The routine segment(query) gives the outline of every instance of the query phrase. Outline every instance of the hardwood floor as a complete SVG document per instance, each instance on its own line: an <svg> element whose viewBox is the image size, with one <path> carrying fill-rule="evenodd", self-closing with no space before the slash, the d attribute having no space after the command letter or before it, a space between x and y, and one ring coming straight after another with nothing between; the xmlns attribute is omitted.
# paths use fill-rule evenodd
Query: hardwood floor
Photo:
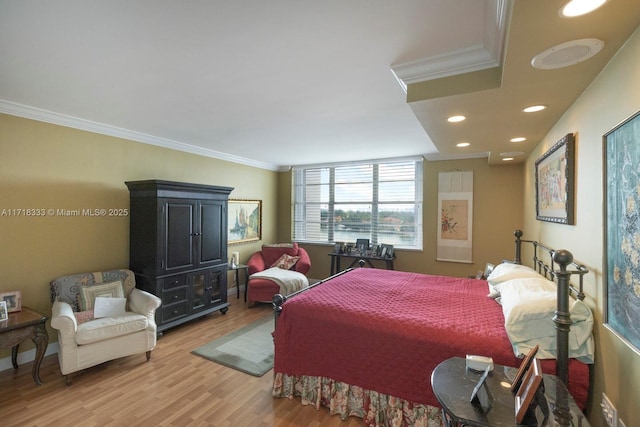
<svg viewBox="0 0 640 427"><path fill-rule="evenodd" d="M115 360L74 374L72 386L66 386L64 377L60 373L56 355L45 357L40 373L43 384L37 387L32 380L31 363L21 366L16 374L11 370L0 372L0 425L5 426L235 426L322 426L351 427L364 425L361 419L353 418L343 421L337 416L331 416L326 408L317 409L307 406L302 406L299 399L274 399L271 395L272 371L259 378L251 376L191 354L191 350L273 312L270 305L258 305L248 309L242 299L238 300L233 295L228 313L224 315L218 312L203 318L169 330L160 338L149 363L143 354Z"/></svg>

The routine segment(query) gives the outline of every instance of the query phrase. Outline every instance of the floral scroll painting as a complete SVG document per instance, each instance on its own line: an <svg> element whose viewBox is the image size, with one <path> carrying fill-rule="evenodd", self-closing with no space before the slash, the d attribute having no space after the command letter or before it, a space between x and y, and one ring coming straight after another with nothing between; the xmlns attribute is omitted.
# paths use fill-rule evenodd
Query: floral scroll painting
<svg viewBox="0 0 640 427"><path fill-rule="evenodd" d="M603 154L605 215L604 238L605 267L604 272L606 292L605 311L605 326L640 355L640 220L640 145L640 111L603 136Z"/></svg>
<svg viewBox="0 0 640 427"><path fill-rule="evenodd" d="M438 182L438 208L440 213L437 238L437 260L444 261L472 263L472 217L473 195L473 171L455 171L453 172L440 172Z"/></svg>

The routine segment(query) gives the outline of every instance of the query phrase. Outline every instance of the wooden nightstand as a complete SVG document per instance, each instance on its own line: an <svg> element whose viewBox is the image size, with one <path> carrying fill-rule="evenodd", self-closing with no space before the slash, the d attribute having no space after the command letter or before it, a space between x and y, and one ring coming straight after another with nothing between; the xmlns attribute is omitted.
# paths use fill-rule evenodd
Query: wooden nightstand
<svg viewBox="0 0 640 427"><path fill-rule="evenodd" d="M9 313L8 319L0 322L0 347L5 348L11 348L12 363L14 370L18 368L17 359L18 349L21 342L28 338L32 340L36 346L36 355L33 364L32 374L34 382L38 385L42 384L39 375L39 371L41 363L48 345L48 334L45 327L45 322L49 318L40 313L26 307L22 307L22 311Z"/></svg>

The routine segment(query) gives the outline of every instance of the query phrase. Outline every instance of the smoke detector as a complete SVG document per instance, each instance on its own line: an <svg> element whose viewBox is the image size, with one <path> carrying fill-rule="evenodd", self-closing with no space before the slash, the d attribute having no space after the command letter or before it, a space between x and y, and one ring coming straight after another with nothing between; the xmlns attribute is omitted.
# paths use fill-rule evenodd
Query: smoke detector
<svg viewBox="0 0 640 427"><path fill-rule="evenodd" d="M597 54L604 46L604 42L598 39L592 38L588 38L578 40L570 41L556 45L542 52L534 57L531 63L533 67L540 69L555 69L570 66L586 60Z"/></svg>

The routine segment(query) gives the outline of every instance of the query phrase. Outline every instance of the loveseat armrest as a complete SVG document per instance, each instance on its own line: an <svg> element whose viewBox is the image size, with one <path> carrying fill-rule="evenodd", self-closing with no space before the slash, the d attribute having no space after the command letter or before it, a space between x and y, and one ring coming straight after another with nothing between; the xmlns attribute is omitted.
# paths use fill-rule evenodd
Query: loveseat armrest
<svg viewBox="0 0 640 427"><path fill-rule="evenodd" d="M72 308L68 303L56 300L53 304L52 309L51 326L59 331L59 336L63 339L70 339L75 342L75 335L77 331L77 322Z"/></svg>
<svg viewBox="0 0 640 427"><path fill-rule="evenodd" d="M146 317L150 320L155 320L155 312L161 304L160 298L148 292L135 288L131 292L128 299L130 310Z"/></svg>
<svg viewBox="0 0 640 427"><path fill-rule="evenodd" d="M301 258L295 263L294 270L301 273L305 275L308 273L311 268L311 261L307 251L299 246L298 256Z"/></svg>
<svg viewBox="0 0 640 427"><path fill-rule="evenodd" d="M248 266L249 275L259 272L263 271L268 267L265 265L265 261L260 251L258 251L251 255L251 256L248 260L246 265Z"/></svg>

